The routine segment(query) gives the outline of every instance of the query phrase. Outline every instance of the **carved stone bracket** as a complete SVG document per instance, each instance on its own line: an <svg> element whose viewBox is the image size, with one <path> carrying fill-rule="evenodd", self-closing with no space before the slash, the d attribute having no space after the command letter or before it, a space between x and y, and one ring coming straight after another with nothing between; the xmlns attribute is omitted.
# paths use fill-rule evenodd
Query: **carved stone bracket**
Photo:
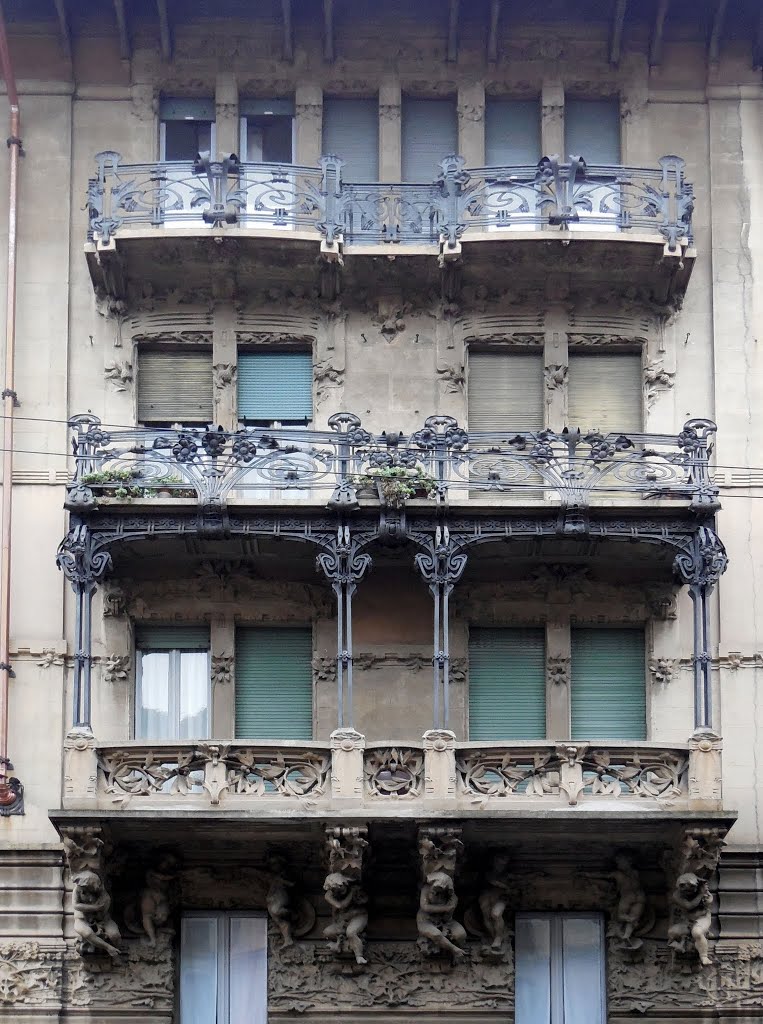
<svg viewBox="0 0 763 1024"><path fill-rule="evenodd" d="M712 965L708 941L712 920L712 910L713 898L708 884L717 868L724 843L722 831L715 828L686 829L680 848L669 867L669 888L668 900L670 911L668 934L668 943L673 952L674 961L693 961L696 955L702 968Z"/></svg>
<svg viewBox="0 0 763 1024"><path fill-rule="evenodd" d="M463 926L453 918L458 901L455 891L454 878L458 858L463 848L460 828L426 827L419 830L418 845L422 877L416 922L419 936L418 943L422 954L428 957L444 958L454 962L466 956L466 932Z"/></svg>
<svg viewBox="0 0 763 1024"><path fill-rule="evenodd" d="M324 895L332 913L332 922L324 928L324 936L328 939L331 952L341 959L354 959L357 968L367 965L365 954L365 931L368 923L367 894L362 884L363 858L368 845L366 827L335 827L326 829L326 837L329 871L324 883Z"/></svg>
<svg viewBox="0 0 763 1024"><path fill-rule="evenodd" d="M68 870L73 885L72 900L75 933L78 937L78 949L81 955L107 955L116 959L120 954L121 934L111 915L111 900L106 881L104 841L100 827L65 827L61 833Z"/></svg>

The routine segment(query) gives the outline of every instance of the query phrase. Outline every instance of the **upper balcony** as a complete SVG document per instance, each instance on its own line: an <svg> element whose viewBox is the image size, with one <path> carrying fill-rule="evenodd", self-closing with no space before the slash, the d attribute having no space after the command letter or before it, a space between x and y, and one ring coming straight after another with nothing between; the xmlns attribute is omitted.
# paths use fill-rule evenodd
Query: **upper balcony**
<svg viewBox="0 0 763 1024"><path fill-rule="evenodd" d="M684 178L684 161L677 156L663 156L657 168L587 165L583 158L543 158L538 165L466 169L463 157L446 157L437 181L426 184L393 183L355 184L342 180L342 159L323 156L319 168L239 162L235 156L213 161L206 154L192 163L121 164L119 153L108 151L97 155L97 173L88 187L89 229L86 251L94 287L122 300L148 278L158 291L209 279L221 265L256 270L258 281L284 273L283 256L288 253L288 273L307 279L315 278L324 298L336 295L340 271L347 281L372 271L374 259L406 257L399 271L429 284L443 273L446 296L456 298L460 280L473 278L478 283L510 266L513 282L537 283L539 273L560 272L625 288L640 287L657 303L669 303L685 291L695 257L692 232L693 188Z"/></svg>
<svg viewBox="0 0 763 1024"><path fill-rule="evenodd" d="M151 505L161 500L213 509L230 505L242 507L323 508L347 513L377 503L390 510L430 503L460 507L560 509L570 514L586 509L630 508L708 514L717 509L717 490L710 475L709 458L715 426L710 420L692 419L676 435L600 433L575 431L467 432L451 417L432 416L412 435L388 432L375 435L364 429L358 416L340 412L329 419L330 430L247 428L231 433L215 427L109 429L91 414L73 417L75 465L66 507L82 513L100 506Z"/></svg>

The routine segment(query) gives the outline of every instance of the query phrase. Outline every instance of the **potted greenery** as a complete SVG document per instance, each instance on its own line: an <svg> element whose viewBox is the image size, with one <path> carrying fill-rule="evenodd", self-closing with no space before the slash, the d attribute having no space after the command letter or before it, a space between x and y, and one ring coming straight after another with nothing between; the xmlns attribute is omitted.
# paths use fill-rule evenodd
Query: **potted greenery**
<svg viewBox="0 0 763 1024"><path fill-rule="evenodd" d="M142 497L145 489L134 484L135 479L141 474L134 468L119 468L115 467L83 474L81 482L88 486L95 486L104 496L117 498L122 500L134 497Z"/></svg>
<svg viewBox="0 0 763 1024"><path fill-rule="evenodd" d="M372 467L365 473L352 479L353 484L357 489L376 488L381 503L391 508L401 509L408 499L418 495L431 498L437 495L439 481L419 467L394 466Z"/></svg>

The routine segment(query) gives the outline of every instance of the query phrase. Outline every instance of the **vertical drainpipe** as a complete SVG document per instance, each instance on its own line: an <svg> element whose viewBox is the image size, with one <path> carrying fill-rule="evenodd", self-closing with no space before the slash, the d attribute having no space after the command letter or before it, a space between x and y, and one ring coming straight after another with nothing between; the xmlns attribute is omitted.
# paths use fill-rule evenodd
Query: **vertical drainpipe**
<svg viewBox="0 0 763 1024"><path fill-rule="evenodd" d="M5 381L2 396L3 421L2 498L0 529L0 815L23 813L23 788L18 780L8 775L13 768L8 756L9 709L9 683L13 673L10 663L10 609L12 493L14 414L17 398L14 388L14 367L16 312L17 218L19 157L23 154L20 136L20 112L14 72L11 61L4 14L0 5L0 64L9 102L9 135L7 142L9 155L8 245L6 315Z"/></svg>

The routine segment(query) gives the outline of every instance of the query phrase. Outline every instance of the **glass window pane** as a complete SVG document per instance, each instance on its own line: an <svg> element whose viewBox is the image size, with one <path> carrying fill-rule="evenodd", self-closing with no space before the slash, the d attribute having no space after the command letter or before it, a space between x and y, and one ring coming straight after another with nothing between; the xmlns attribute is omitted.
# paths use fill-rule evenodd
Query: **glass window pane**
<svg viewBox="0 0 763 1024"><path fill-rule="evenodd" d="M230 953L229 976L230 1012L228 1024L267 1024L267 920L263 917L230 917Z"/></svg>
<svg viewBox="0 0 763 1024"><path fill-rule="evenodd" d="M172 738L173 729L170 722L169 652L139 652L140 661L138 689L136 704L135 729L136 739L147 739L154 740Z"/></svg>
<svg viewBox="0 0 763 1024"><path fill-rule="evenodd" d="M551 1024L551 970L550 921L548 917L540 915L517 914L515 925L515 1024Z"/></svg>
<svg viewBox="0 0 763 1024"><path fill-rule="evenodd" d="M162 159L169 161L193 161L198 153L210 150L211 146L211 122L192 120L174 120L164 122L164 152Z"/></svg>
<svg viewBox="0 0 763 1024"><path fill-rule="evenodd" d="M209 735L209 693L210 689L209 656L207 652L192 652L180 651L179 656L180 669L179 690L179 715L178 738L183 739L203 738Z"/></svg>
<svg viewBox="0 0 763 1024"><path fill-rule="evenodd" d="M596 100L584 100L568 99L565 104L565 155L567 159L571 155L582 156L589 165L593 164L616 165L620 163L620 119L619 102L617 98Z"/></svg>
<svg viewBox="0 0 763 1024"><path fill-rule="evenodd" d="M599 916L565 915L563 919L563 948L564 1024L605 1024L604 957L602 920Z"/></svg>
<svg viewBox="0 0 763 1024"><path fill-rule="evenodd" d="M181 934L180 979L180 1024L217 1024L217 963L218 949L217 940L218 920L216 916L204 917L186 917L182 919Z"/></svg>

